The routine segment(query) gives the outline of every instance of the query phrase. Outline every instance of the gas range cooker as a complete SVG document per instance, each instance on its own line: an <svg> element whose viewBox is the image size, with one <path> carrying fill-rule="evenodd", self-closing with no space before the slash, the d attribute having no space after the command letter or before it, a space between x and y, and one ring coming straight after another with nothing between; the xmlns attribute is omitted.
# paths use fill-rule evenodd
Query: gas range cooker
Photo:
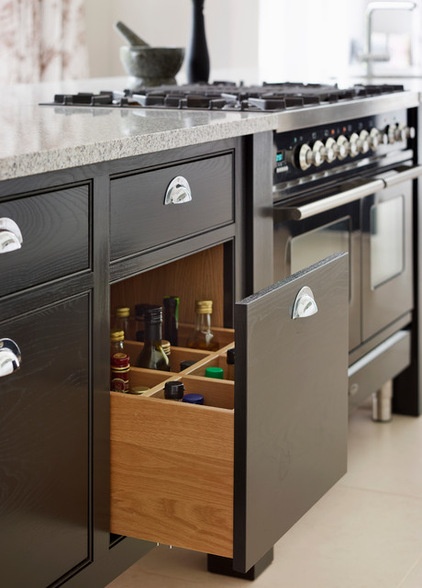
<svg viewBox="0 0 422 588"><path fill-rule="evenodd" d="M51 105L60 106L83 106L96 107L193 110L267 112L272 112L304 108L311 106L340 103L345 101L356 100L404 91L404 86L393 84L358 84L341 89L337 84L273 83L265 83L261 85L244 86L229 82L215 82L211 84L174 85L139 88L135 91L127 89L120 91L101 91L97 93L83 92L75 94L56 94Z"/></svg>

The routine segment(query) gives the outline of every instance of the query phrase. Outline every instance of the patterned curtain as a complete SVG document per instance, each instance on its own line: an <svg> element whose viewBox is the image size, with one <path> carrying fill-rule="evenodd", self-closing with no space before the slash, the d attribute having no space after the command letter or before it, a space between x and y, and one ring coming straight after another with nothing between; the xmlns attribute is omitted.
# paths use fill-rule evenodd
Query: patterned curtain
<svg viewBox="0 0 422 588"><path fill-rule="evenodd" d="M6 84L73 79L88 77L88 58L85 34L84 0L0 0L0 83Z"/></svg>

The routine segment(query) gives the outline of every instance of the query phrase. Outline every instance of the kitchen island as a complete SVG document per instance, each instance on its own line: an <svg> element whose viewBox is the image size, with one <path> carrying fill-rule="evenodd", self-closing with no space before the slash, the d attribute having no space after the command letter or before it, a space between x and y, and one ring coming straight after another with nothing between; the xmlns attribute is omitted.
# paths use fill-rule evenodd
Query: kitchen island
<svg viewBox="0 0 422 588"><path fill-rule="evenodd" d="M302 113L223 112L45 106L56 92L96 91L123 85L124 80L91 80L10 88L1 97L3 138L0 148L0 233L4 233L0 290L0 327L5 351L11 339L19 346L2 363L0 456L2 496L0 512L4 540L1 579L10 588L59 586L101 588L159 541L209 553L210 570L225 572L231 570L251 579L271 562L273 543L345 473L346 465L347 413L347 255L337 254L273 286L273 194L272 177L273 132L296 124ZM236 340L236 369L240 379L209 384L199 371L207 361L224 363L224 352L199 357L198 366L181 375L175 359L188 352L183 344L172 351L171 373L149 373L134 367L132 376L138 385L148 379L151 395L140 397L109 392L109 346L110 314L116 306L158 302L167 294L178 294L182 301L180 323L193 324L195 297L212 297L214 304L213 323L220 334L223 350ZM162 400L163 383L170 377L202 388L208 404L199 410ZM318 313L309 321L292 321L291 302L303 286L311 286L318 298ZM192 198L177 182L176 202L169 187L181 177L188 179ZM394 100L414 108L418 97L405 93ZM277 363L264 350L278 349ZM332 365L329 375L317 367ZM140 343L132 343L134 359ZM310 369L302 370L298 355Z"/></svg>

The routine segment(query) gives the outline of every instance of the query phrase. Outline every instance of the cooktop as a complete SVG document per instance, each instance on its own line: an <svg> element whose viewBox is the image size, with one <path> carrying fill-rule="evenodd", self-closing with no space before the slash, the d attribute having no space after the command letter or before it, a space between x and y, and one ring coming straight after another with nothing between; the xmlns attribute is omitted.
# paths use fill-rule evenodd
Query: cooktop
<svg viewBox="0 0 422 588"><path fill-rule="evenodd" d="M129 89L119 90L103 90L97 93L85 92L74 94L55 94L53 102L47 105L131 108L232 110L256 112L284 110L290 108L297 108L357 99L403 91L403 85L387 84L358 84L342 89L336 84L311 84L286 82L247 86L230 82L217 82L210 84L174 85L139 88L135 91Z"/></svg>

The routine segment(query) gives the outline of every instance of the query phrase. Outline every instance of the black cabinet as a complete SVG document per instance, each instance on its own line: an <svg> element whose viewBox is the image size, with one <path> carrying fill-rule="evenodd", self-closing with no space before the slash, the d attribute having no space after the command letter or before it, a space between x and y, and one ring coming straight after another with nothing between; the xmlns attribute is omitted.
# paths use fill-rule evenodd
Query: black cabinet
<svg viewBox="0 0 422 588"><path fill-rule="evenodd" d="M0 337L8 337L18 344L22 355L21 368L0 379L0 513L2 562L0 571L1 583L6 586L20 588L24 586L46 587L75 568L85 564L91 558L90 533L91 510L89 498L90 476L90 345L90 294L86 292L0 323Z"/></svg>
<svg viewBox="0 0 422 588"><path fill-rule="evenodd" d="M0 379L0 523L2 531L0 582L8 586L101 588L155 545L155 541L187 547L230 560L230 567L243 573L265 557L276 541L345 471L347 328L346 257L331 258L279 284L272 284L272 199L269 163L263 155L271 142L270 132L257 137L240 138L142 156L0 184L0 218L18 223L23 239L20 247L8 251L8 235L2 235L5 253L0 255L0 269L5 277L0 286L0 336L15 340L22 352L21 368ZM194 298L214 299L214 325L219 331L221 350L197 357L193 368L179 372L180 358L194 350L172 349L171 373L152 373L135 367L131 372L136 384L148 379L151 395L143 398L109 391L109 315L117 305L159 301L169 293L182 296L181 332L194 322ZM190 391L200 390L206 398L205 407L188 407L162 400L163 382L170 377L182 378ZM223 364L226 349L236 344L236 375L217 383L203 377L206 363ZM319 312L305 318L293 318L294 299L305 285L314 293ZM132 343L133 353L139 352L139 343ZM0 231L11 228L6 220Z"/></svg>

